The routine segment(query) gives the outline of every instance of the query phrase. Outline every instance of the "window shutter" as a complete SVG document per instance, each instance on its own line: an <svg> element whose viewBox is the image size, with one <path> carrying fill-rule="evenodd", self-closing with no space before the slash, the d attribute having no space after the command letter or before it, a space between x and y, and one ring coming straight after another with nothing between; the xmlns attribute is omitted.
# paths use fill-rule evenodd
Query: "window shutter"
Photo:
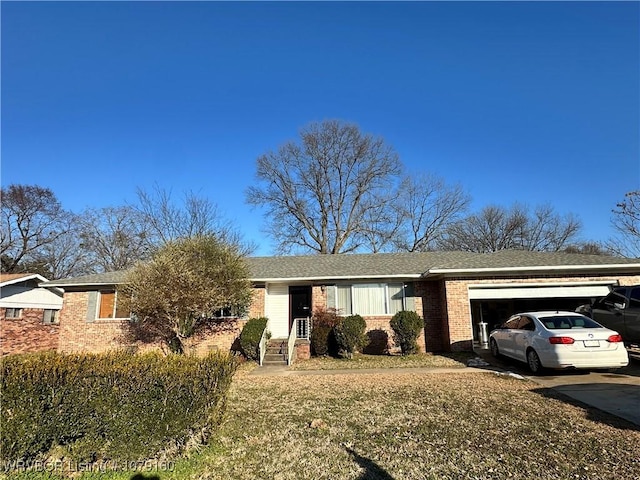
<svg viewBox="0 0 640 480"><path fill-rule="evenodd" d="M98 295L98 291L92 291L88 293L88 297L87 316L86 321L92 321L96 319L96 312Z"/></svg>
<svg viewBox="0 0 640 480"><path fill-rule="evenodd" d="M414 283L410 282L406 283L405 292L405 306L408 311L415 311L415 296ZM418 313L422 315L422 312L418 312Z"/></svg>

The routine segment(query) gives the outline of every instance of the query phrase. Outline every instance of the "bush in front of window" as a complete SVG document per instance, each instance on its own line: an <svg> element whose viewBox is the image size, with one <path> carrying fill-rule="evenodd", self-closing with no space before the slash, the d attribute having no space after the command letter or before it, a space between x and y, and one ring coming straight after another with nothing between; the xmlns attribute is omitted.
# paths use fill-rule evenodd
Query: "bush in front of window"
<svg viewBox="0 0 640 480"><path fill-rule="evenodd" d="M259 345L268 320L266 317L261 317L257 318L252 318L248 320L240 334L239 340L242 351L247 359L257 361L259 358Z"/></svg>
<svg viewBox="0 0 640 480"><path fill-rule="evenodd" d="M333 332L338 348L338 355L343 358L352 358L354 353L362 348L367 343L367 338L365 334L366 328L366 323L362 316L356 314L343 318L338 324L333 327Z"/></svg>
<svg viewBox="0 0 640 480"><path fill-rule="evenodd" d="M66 355L48 352L4 357L0 369L2 400L0 407L0 449L5 466L20 460L24 465L42 458L66 458L75 463L85 463L107 468L130 461L142 461L162 455L173 455L199 444L205 443L220 422L236 365L233 358L225 354L213 353L203 358L175 355L164 356L157 353L138 355L123 352Z"/></svg>
<svg viewBox="0 0 640 480"><path fill-rule="evenodd" d="M394 332L394 341L401 349L403 355L414 354L418 352L417 338L424 325L424 321L415 311L402 311L395 314L390 321L390 325Z"/></svg>
<svg viewBox="0 0 640 480"><path fill-rule="evenodd" d="M333 332L333 328L339 323L340 319L335 309L327 309L317 308L314 312L312 319L312 329L310 339L311 347L313 355L318 356L324 356L330 354L337 354L337 346Z"/></svg>

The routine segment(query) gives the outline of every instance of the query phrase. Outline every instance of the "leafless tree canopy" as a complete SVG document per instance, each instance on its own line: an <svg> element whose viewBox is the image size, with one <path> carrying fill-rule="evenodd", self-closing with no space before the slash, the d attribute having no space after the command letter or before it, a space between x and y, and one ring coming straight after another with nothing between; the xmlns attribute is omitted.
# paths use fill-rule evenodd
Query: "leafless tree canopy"
<svg viewBox="0 0 640 480"><path fill-rule="evenodd" d="M50 189L37 186L25 185L12 185L1 189L2 228L0 234L0 253L2 260L3 271L12 272L17 270L20 262L35 262L35 254L44 247L50 245L66 233L64 219L66 214L57 198Z"/></svg>
<svg viewBox="0 0 640 480"><path fill-rule="evenodd" d="M506 249L514 249L536 251L560 251L565 249L573 243L581 228L581 222L573 215L562 215L555 213L551 206L545 205L536 207L532 212L526 207L517 204L508 209L498 206L489 206L484 208L477 214L473 214L459 221L448 227L445 235L438 243L440 248L446 250L458 250L476 252L493 252Z"/></svg>
<svg viewBox="0 0 640 480"><path fill-rule="evenodd" d="M87 210L81 218L81 231L82 247L88 254L93 271L100 272L122 270L133 266L137 260L148 258L151 251L149 230L138 211L131 207L124 206Z"/></svg>
<svg viewBox="0 0 640 480"><path fill-rule="evenodd" d="M394 200L397 180L401 167L397 154L383 140L361 132L357 126L337 121L327 121L320 123L312 123L301 131L300 142L287 142L276 152L268 152L257 159L257 178L259 185L248 188L246 194L248 203L266 208L267 213L268 231L276 241L280 254L295 250L325 254L353 252L370 241L371 234L385 229L378 229L377 222L383 222L386 229L387 216L386 211Z"/></svg>
<svg viewBox="0 0 640 480"><path fill-rule="evenodd" d="M173 200L171 192L157 186L151 191L146 191L142 189L137 190L138 203L135 208L148 234L149 243L156 248L178 239L212 235L216 236L219 240L237 246L244 254L248 254L255 250L255 245L243 241L241 234L230 221L224 219L213 202L192 192L185 193L181 201Z"/></svg>
<svg viewBox="0 0 640 480"><path fill-rule="evenodd" d="M623 201L617 204L616 208L613 210L612 225L615 230L616 236L607 242L607 247L615 254L627 257L640 258L640 189L626 193Z"/></svg>
<svg viewBox="0 0 640 480"><path fill-rule="evenodd" d="M429 251L435 249L444 232L464 213L470 203L470 198L460 185L447 185L444 180L434 175L424 173L407 177L402 184L400 191L400 196L396 204L397 214L400 224L393 240L396 249L401 251L420 252Z"/></svg>

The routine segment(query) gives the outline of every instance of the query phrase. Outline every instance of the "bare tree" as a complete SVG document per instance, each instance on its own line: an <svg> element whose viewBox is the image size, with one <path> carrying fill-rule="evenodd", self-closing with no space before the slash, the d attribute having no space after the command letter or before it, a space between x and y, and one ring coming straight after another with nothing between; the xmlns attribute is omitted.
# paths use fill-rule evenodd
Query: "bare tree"
<svg viewBox="0 0 640 480"><path fill-rule="evenodd" d="M431 174L422 174L406 177L402 185L400 197L397 203L397 216L401 223L394 241L396 249L411 252L422 252L432 250L436 248L438 240L443 236L447 228L455 222L468 207L470 198L464 191L460 185L447 185L443 179Z"/></svg>
<svg viewBox="0 0 640 480"><path fill-rule="evenodd" d="M613 215L611 223L617 235L607 242L607 248L614 254L626 257L640 258L640 189L626 193L624 200L616 205L616 209L612 211Z"/></svg>
<svg viewBox="0 0 640 480"><path fill-rule="evenodd" d="M217 206L208 199L198 196L192 192L185 193L181 201L173 201L171 192L157 186L150 192L139 188L137 191L138 203L135 207L145 225L150 236L149 241L153 248L157 248L170 242L183 238L213 235L220 241L237 246L244 254L248 254L255 250L255 245L244 241L241 234L231 222L223 218L219 211Z"/></svg>
<svg viewBox="0 0 640 480"><path fill-rule="evenodd" d="M81 230L82 248L87 252L94 270L99 272L120 270L132 267L137 260L148 258L150 254L149 233L146 225L137 211L131 207L122 206L88 210L83 215L81 221L82 225Z"/></svg>
<svg viewBox="0 0 640 480"><path fill-rule="evenodd" d="M531 216L526 208L525 211L526 220L520 234L521 248L525 250L536 251L560 251L566 248L578 234L581 228L581 222L575 215L571 214L561 215L555 212L551 205L542 205L535 208Z"/></svg>
<svg viewBox="0 0 640 480"><path fill-rule="evenodd" d="M3 271L12 272L18 270L20 262L33 262L38 251L44 247L51 244L65 234L63 219L65 213L58 199L50 189L34 185L20 185L14 184L1 189L1 201L2 223L0 235L0 252Z"/></svg>
<svg viewBox="0 0 640 480"><path fill-rule="evenodd" d="M83 244L82 235L82 225L81 216L76 215L71 213L67 213L62 220L65 234L58 237L52 242L42 246L34 255L35 261L46 266L47 272L46 277L52 279L57 279L78 276L93 273L97 270L92 263L92 257Z"/></svg>
<svg viewBox="0 0 640 480"><path fill-rule="evenodd" d="M598 242L587 241L585 242L580 242L568 246L563 250L567 253L574 253L592 255L613 255L606 246Z"/></svg>
<svg viewBox="0 0 640 480"><path fill-rule="evenodd" d="M531 215L528 208L521 205L516 204L508 209L498 206L488 206L484 208L477 214L473 214L449 226L445 236L438 241L439 247L445 250L459 250L477 252L493 252L506 249L512 249L538 251L560 251L570 246L582 227L579 221L574 215L560 215L554 212L551 206L538 206Z"/></svg>
<svg viewBox="0 0 640 480"><path fill-rule="evenodd" d="M257 181L262 184L250 187L246 191L247 203L266 208L268 233L276 240L278 252L285 253L294 250L331 254L353 252L370 241L371 232L379 230L369 223L378 219L384 222L387 218L379 212L388 208L395 193L401 166L397 153L381 139L362 133L356 125L333 120L310 124L301 130L299 142L288 141L276 152L270 151L257 159Z"/></svg>

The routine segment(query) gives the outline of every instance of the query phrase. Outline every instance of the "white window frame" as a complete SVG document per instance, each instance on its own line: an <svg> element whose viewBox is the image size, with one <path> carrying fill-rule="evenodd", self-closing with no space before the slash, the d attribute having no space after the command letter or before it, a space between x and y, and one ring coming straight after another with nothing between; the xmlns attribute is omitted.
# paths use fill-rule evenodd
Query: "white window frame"
<svg viewBox="0 0 640 480"><path fill-rule="evenodd" d="M100 290L97 301L96 312L96 320L123 320L130 319L131 315L126 316L122 317L117 317L116 314L118 310L118 300L119 292L116 290ZM104 294L110 294L113 293L114 297L113 308L111 317L102 317L100 316L102 304L102 298Z"/></svg>
<svg viewBox="0 0 640 480"><path fill-rule="evenodd" d="M401 285L402 299L401 310L406 309L406 295L404 283L395 282L387 283L379 282L377 283L362 283L335 285L335 298L336 306L341 315L345 316L358 314L364 316L381 316L394 315L398 311L392 311L392 299L390 298L389 285ZM372 312L364 313L369 309L362 309L355 305L357 297L355 290L359 288L363 288L368 286L383 291L384 312ZM350 305L340 305L340 301L339 288L350 287Z"/></svg>
<svg viewBox="0 0 640 480"><path fill-rule="evenodd" d="M17 308L9 307L5 309L5 318L10 319L20 319L22 318L23 310L22 308ZM9 313L11 310L11 316Z"/></svg>
<svg viewBox="0 0 640 480"><path fill-rule="evenodd" d="M47 325L54 325L59 324L59 316L60 310L54 309L46 309L44 310L43 319L43 323Z"/></svg>

